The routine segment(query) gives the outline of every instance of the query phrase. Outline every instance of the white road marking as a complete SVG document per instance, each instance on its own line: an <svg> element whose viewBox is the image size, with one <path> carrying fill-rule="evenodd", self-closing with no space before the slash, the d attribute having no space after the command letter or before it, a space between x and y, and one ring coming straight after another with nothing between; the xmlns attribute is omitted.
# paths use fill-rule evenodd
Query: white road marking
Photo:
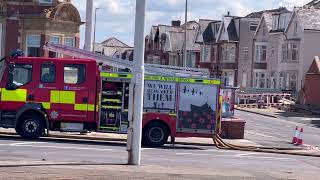
<svg viewBox="0 0 320 180"><path fill-rule="evenodd" d="M264 137L273 138L273 136L271 136L259 133L250 131L246 131L246 133L258 136Z"/></svg>
<svg viewBox="0 0 320 180"><path fill-rule="evenodd" d="M251 155L258 154L256 153L241 153L243 154L238 154L233 157L241 157Z"/></svg>
<svg viewBox="0 0 320 180"><path fill-rule="evenodd" d="M114 150L115 151L119 151L115 149L111 149L95 148L78 147L62 146L58 146L42 145L32 145L31 142L27 144L25 143L21 143L5 144L0 144L0 146L6 146L10 145L10 146L27 147L42 148L46 148L61 149L65 149L80 150L84 150L101 151L110 151ZM41 142L40 142L38 143L43 143Z"/></svg>
<svg viewBox="0 0 320 180"><path fill-rule="evenodd" d="M8 144L12 146L24 145L35 144L39 144L44 143L46 142L19 142L21 143L16 143Z"/></svg>
<svg viewBox="0 0 320 180"><path fill-rule="evenodd" d="M192 155L194 153L174 153L177 155Z"/></svg>

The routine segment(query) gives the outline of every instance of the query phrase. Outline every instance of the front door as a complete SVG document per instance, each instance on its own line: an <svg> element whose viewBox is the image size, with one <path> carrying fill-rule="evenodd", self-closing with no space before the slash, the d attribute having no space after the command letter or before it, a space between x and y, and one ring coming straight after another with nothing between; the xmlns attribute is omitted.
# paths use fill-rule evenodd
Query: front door
<svg viewBox="0 0 320 180"><path fill-rule="evenodd" d="M88 76L87 67L88 65L84 63L74 64L64 62L62 66L63 66L63 85L62 89L60 89L59 93L60 101L60 107L61 117L64 121L75 122L86 122L88 114L88 108L92 108L88 106L89 97Z"/></svg>

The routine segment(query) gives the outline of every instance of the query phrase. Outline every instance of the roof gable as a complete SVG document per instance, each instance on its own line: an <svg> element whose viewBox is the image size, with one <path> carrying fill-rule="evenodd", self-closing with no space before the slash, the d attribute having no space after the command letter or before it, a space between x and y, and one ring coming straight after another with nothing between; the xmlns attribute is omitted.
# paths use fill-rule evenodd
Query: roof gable
<svg viewBox="0 0 320 180"><path fill-rule="evenodd" d="M221 24L219 32L217 38L217 42L220 41L224 40L229 41L237 41L239 40L237 28L237 25L235 21L235 17L229 16L225 16Z"/></svg>
<svg viewBox="0 0 320 180"><path fill-rule="evenodd" d="M110 38L106 40L101 43L103 46L116 47L122 47L127 48L131 47L121 41L114 37L113 37L111 38Z"/></svg>
<svg viewBox="0 0 320 180"><path fill-rule="evenodd" d="M320 60L318 56L315 56L315 58L311 66L310 67L309 71L308 72L308 73L313 74L320 74Z"/></svg>

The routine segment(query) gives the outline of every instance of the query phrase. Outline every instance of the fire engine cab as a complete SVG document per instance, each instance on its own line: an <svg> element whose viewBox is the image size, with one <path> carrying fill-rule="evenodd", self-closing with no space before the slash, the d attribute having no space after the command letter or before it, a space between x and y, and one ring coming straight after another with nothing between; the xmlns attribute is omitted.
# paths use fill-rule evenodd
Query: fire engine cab
<svg viewBox="0 0 320 180"><path fill-rule="evenodd" d="M15 128L16 132L24 138L36 139L45 134L45 130L52 130L73 132L90 131L121 133L127 133L128 126L129 86L133 74L128 73L108 72L100 71L96 61L88 59L36 58L17 57L8 59L1 65L0 104L0 126L6 128ZM220 80L215 79L196 77L197 78L154 75L145 75L143 130L143 144L151 146L161 146L167 142L168 136L175 137L209 137L215 132L219 115L218 111L219 105L218 100Z"/></svg>

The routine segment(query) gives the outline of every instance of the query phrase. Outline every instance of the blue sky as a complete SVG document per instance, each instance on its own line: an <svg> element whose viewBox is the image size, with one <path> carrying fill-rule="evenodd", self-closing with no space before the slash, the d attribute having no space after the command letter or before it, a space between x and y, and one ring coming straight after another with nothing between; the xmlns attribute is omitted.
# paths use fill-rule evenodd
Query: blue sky
<svg viewBox="0 0 320 180"><path fill-rule="evenodd" d="M96 42L100 42L110 37L115 37L132 46L133 45L134 29L135 0L94 0L94 6L101 8L97 13L97 25ZM291 9L295 6L301 6L312 0L238 0L234 1L228 0L188 0L189 6L188 20L209 19L213 19L220 20L224 14L230 11L231 15L242 16L249 14L250 12L268 9L276 8L280 6L285 6ZM184 20L184 6L185 0L148 0L147 8L145 34L150 32L150 26L160 24L170 24L172 20ZM85 16L86 0L72 0L73 4L79 9L81 15L82 21L85 21ZM85 29L83 24L81 28L81 47L83 46L84 34Z"/></svg>

